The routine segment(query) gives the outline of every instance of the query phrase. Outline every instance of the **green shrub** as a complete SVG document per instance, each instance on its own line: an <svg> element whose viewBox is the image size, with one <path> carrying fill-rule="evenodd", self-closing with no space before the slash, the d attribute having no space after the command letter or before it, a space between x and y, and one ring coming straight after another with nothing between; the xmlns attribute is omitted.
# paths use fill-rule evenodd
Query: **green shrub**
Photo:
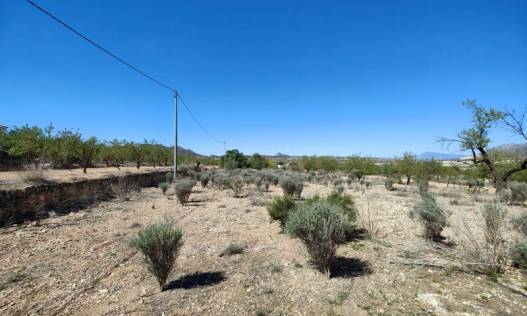
<svg viewBox="0 0 527 316"><path fill-rule="evenodd" d="M394 183L393 179L389 178L387 180L386 178L384 185L385 183L385 186L386 190L391 191L395 190L394 189L393 185Z"/></svg>
<svg viewBox="0 0 527 316"><path fill-rule="evenodd" d="M175 187L175 192L177 197L179 201L182 205L186 205L188 202L190 195L195 184L195 182L191 180L184 180L176 182Z"/></svg>
<svg viewBox="0 0 527 316"><path fill-rule="evenodd" d="M166 182L170 183L171 184L173 180L174 176L173 178L173 172L168 172L165 174L165 178Z"/></svg>
<svg viewBox="0 0 527 316"><path fill-rule="evenodd" d="M348 219L344 211L341 207L331 204L324 200L319 200L301 204L294 212L289 215L286 225L286 229L287 233L302 240L307 248L312 261L320 271L325 273L329 278L330 274L330 269L334 259L337 247L345 241L346 237L346 228L348 223Z"/></svg>
<svg viewBox="0 0 527 316"><path fill-rule="evenodd" d="M512 265L518 268L527 269L527 242L522 240L520 241L516 241L512 246L509 251L509 255L511 259L512 263Z"/></svg>
<svg viewBox="0 0 527 316"><path fill-rule="evenodd" d="M332 182L333 186L336 187L342 184L343 182L343 180L339 177L335 178L334 178Z"/></svg>
<svg viewBox="0 0 527 316"><path fill-rule="evenodd" d="M296 185L294 194L297 199L300 199L301 197L302 191L303 193L304 184L301 180L297 180L295 185Z"/></svg>
<svg viewBox="0 0 527 316"><path fill-rule="evenodd" d="M236 177L232 177L229 181L229 187L230 187L232 191L233 189L234 197L240 197L243 190L244 182L244 181L243 177L239 176L234 176Z"/></svg>
<svg viewBox="0 0 527 316"><path fill-rule="evenodd" d="M424 233L426 238L431 240L438 241L442 239L441 234L442 230L447 224L447 216L445 211L439 207L433 195L429 194L425 194L421 199L414 207L410 212L410 217L417 216L419 221L424 225Z"/></svg>
<svg viewBox="0 0 527 316"><path fill-rule="evenodd" d="M258 191L260 191L262 187L263 181L263 179L262 178L257 176L258 177L254 177L253 182L255 185Z"/></svg>
<svg viewBox="0 0 527 316"><path fill-rule="evenodd" d="M345 186L343 185L340 185L336 186L333 192L337 193L337 194L341 195L343 194L345 190Z"/></svg>
<svg viewBox="0 0 527 316"><path fill-rule="evenodd" d="M161 223L147 226L139 232L136 238L132 240L132 246L142 252L145 257L148 266L148 270L155 276L162 290L175 263L179 250L182 245L182 231L171 223Z"/></svg>
<svg viewBox="0 0 527 316"><path fill-rule="evenodd" d="M419 194L422 196L427 196L428 194L429 186L429 182L426 180L423 179L418 182L418 186Z"/></svg>
<svg viewBox="0 0 527 316"><path fill-rule="evenodd" d="M297 190L297 183L292 177L286 176L280 180L280 186L283 192L284 196L294 197Z"/></svg>
<svg viewBox="0 0 527 316"><path fill-rule="evenodd" d="M169 183L167 182L163 182L159 183L158 187L162 190L163 194L164 195L165 195L169 187Z"/></svg>
<svg viewBox="0 0 527 316"><path fill-rule="evenodd" d="M513 227L519 231L523 236L523 237L527 238L527 212L524 212L517 217L512 220Z"/></svg>
<svg viewBox="0 0 527 316"><path fill-rule="evenodd" d="M520 203L520 204L524 203L527 199L527 183L512 182L509 184L509 188L511 191L511 202L516 203Z"/></svg>
<svg viewBox="0 0 527 316"><path fill-rule="evenodd" d="M285 197L280 197L276 198L268 205L267 209L270 216L273 221L279 221L282 228L284 228L286 224L288 216L289 216L290 212L294 210L296 206L294 200L287 196L283 196Z"/></svg>
<svg viewBox="0 0 527 316"><path fill-rule="evenodd" d="M208 175L203 174L202 176L201 174L200 181L201 185L203 188L207 187L208 183L209 183L210 179Z"/></svg>
<svg viewBox="0 0 527 316"><path fill-rule="evenodd" d="M338 194L337 192L333 192L324 199L330 204L341 208L344 212L347 217L348 221L346 225L346 234L351 235L354 231L356 227L357 214L357 210L355 207L352 197L350 195Z"/></svg>

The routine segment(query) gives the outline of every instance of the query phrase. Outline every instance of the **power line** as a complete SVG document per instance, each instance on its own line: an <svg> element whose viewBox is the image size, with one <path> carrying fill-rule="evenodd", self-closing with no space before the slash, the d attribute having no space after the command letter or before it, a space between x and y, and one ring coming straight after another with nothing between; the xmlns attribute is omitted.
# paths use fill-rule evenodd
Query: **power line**
<svg viewBox="0 0 527 316"><path fill-rule="evenodd" d="M213 140L219 143L223 143L223 141L219 140L210 134L202 125L197 119L193 113L190 109L186 104L181 96L181 95L178 94L180 100L183 105L195 122L202 130L205 134L206 134Z"/></svg>
<svg viewBox="0 0 527 316"><path fill-rule="evenodd" d="M116 55L75 29L59 18L49 12L40 6L32 0L24 0L28 3L43 13L48 16L67 29L83 39L95 47L119 62L133 70L144 77L166 89L167 89L174 93L175 97L179 97L183 105L197 125L201 128L203 132L216 142L221 142L216 138L211 135L204 127L195 116L190 109L185 103L181 97L181 94L174 88L160 80L157 79L150 75Z"/></svg>

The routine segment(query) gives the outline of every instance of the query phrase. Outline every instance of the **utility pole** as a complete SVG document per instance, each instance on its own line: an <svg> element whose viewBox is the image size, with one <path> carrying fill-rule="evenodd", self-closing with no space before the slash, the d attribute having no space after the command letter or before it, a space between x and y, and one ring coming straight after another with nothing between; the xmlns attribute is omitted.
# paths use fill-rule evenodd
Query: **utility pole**
<svg viewBox="0 0 527 316"><path fill-rule="evenodd" d="M177 90L174 95L174 150L173 157L174 161L173 168L173 174L174 182L176 181L177 177L177 165L178 167L177 158L178 138L178 95Z"/></svg>

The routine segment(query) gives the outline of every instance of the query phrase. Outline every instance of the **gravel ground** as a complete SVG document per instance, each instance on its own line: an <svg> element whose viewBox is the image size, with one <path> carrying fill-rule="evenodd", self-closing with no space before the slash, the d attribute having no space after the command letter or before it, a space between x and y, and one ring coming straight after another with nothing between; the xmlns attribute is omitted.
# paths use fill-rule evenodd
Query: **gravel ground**
<svg viewBox="0 0 527 316"><path fill-rule="evenodd" d="M414 260L425 260L442 264L461 260L459 249L463 241L460 233L463 221L469 223L476 235L481 236L482 219L478 216L480 207L492 198L491 191L472 196L458 188L452 189L434 183L431 188L438 196L438 202L452 213L449 226L443 234L456 246L425 242L419 224L408 217L408 211L418 198L415 187L397 186L395 191L387 192L380 182L374 180L372 189L362 190L356 185L348 188L363 218L367 218L368 211L378 230L377 236L371 240L360 236L339 248L337 266L332 278L328 279L310 266L306 250L300 241L281 233L278 223L270 223L264 204L281 192L273 186L271 192L257 193L246 191L246 198L233 198L231 192L206 189L196 186L189 205L184 207L178 204L170 189L167 197L157 188L145 189L128 200L104 202L79 212L16 226L0 229L0 279L4 287L0 292L0 315L53 315L57 314L102 315L380 315L436 314L442 315L527 315L527 298L481 275L424 266L406 265L395 262ZM173 219L184 230L184 244L171 278L171 289L161 293L155 280L146 269L142 255L130 247L130 241L141 227L166 219ZM508 268L499 280L516 288L525 286L525 277L516 269ZM309 183L304 190L304 197L328 194L332 188ZM241 254L221 255L229 243L237 243L245 248ZM521 206L508 206L509 217L523 210ZM507 229L507 241L516 237L511 229Z"/></svg>

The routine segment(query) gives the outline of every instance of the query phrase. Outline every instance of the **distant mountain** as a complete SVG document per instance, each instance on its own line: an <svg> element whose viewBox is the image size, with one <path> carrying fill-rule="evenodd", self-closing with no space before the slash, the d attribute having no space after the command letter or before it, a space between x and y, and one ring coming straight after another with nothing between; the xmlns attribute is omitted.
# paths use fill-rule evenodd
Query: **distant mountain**
<svg viewBox="0 0 527 316"><path fill-rule="evenodd" d="M178 151L177 151L179 155L184 156L201 157L203 157L203 155L201 155L189 149L186 149L182 147L178 146Z"/></svg>
<svg viewBox="0 0 527 316"><path fill-rule="evenodd" d="M523 157L527 157L527 144L514 144L510 143L512 144L505 144L492 148L495 150L510 152L517 154Z"/></svg>
<svg viewBox="0 0 527 316"><path fill-rule="evenodd" d="M457 160L463 157L463 155L459 154L452 154L433 152L425 152L415 157L417 158L415 159L422 160L433 160L431 159L438 160Z"/></svg>

